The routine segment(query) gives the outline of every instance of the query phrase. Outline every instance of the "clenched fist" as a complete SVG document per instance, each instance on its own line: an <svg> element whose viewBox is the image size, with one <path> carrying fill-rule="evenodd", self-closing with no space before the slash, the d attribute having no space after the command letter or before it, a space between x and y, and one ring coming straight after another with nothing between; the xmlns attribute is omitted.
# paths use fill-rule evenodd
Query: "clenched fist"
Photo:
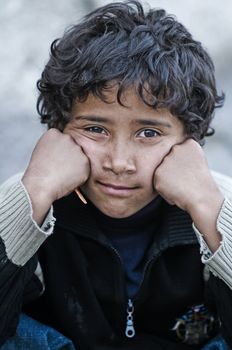
<svg viewBox="0 0 232 350"><path fill-rule="evenodd" d="M157 192L168 202L176 205L180 208L188 212L196 226L205 236L206 240L213 251L219 246L220 240L220 236L217 232L216 227L216 223L219 212L223 202L224 198L217 185L209 169L205 155L202 149L198 143L192 139L188 139L182 143L173 146L170 152L166 155L161 163L154 172L154 186Z"/></svg>
<svg viewBox="0 0 232 350"><path fill-rule="evenodd" d="M58 199L65 196L84 183L88 178L90 170L89 160L80 147L70 135L64 134L55 129L51 129L44 133L37 143L33 152L28 166L22 179L24 185L28 192L32 202L34 217L37 222L41 222L47 211L53 202Z"/></svg>

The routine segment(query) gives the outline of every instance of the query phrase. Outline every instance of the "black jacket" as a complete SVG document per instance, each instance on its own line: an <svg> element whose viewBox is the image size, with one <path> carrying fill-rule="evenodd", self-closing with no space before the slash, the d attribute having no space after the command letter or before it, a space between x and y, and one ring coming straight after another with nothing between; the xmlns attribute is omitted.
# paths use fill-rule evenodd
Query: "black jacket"
<svg viewBox="0 0 232 350"><path fill-rule="evenodd" d="M212 317L208 315L204 308L200 307L200 312L194 313L198 305L205 304L211 313L217 312L222 322L222 334L232 347L232 291L219 279L211 275L206 283L203 277L203 266L201 262L198 243L192 225L190 217L184 212L174 206L170 206L163 201L162 215L160 228L154 235L154 241L147 255L144 270L144 276L138 294L133 301L134 305L133 319L136 334L131 339L125 336L127 316L127 298L122 264L119 256L103 234L98 228L87 206L80 202L75 195L71 194L55 203L54 207L57 220L54 234L48 238L39 251L39 258L44 273L46 289L42 297L27 306L26 311L32 316L54 327L67 336L72 339L77 349L92 350L129 349L152 350L167 349L171 350L180 349L200 349L203 343L209 339L202 337L197 345L190 345L192 337L186 334L202 323L208 330L208 334L214 335L216 322L212 323Z"/></svg>

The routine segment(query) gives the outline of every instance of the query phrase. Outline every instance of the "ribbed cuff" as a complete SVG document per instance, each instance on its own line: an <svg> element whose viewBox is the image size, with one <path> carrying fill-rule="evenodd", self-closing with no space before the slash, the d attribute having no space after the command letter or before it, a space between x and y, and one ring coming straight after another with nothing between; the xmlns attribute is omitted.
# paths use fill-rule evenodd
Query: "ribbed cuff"
<svg viewBox="0 0 232 350"><path fill-rule="evenodd" d="M55 219L53 217L51 209L48 215L52 223L50 228L46 233L43 229L44 223L41 229L32 218L32 205L28 193L20 180L11 186L7 194L5 194L3 200L0 204L0 234L5 246L7 256L14 264L22 266L34 255L40 246L52 231ZM45 225L49 219L45 218Z"/></svg>
<svg viewBox="0 0 232 350"><path fill-rule="evenodd" d="M217 220L217 231L221 234L222 238L220 247L212 254L205 241L202 235L196 228L193 224L193 226L196 233L201 246L202 258L202 262L208 266L210 270L215 276L221 278L232 290L232 206L231 202L227 199L225 199Z"/></svg>

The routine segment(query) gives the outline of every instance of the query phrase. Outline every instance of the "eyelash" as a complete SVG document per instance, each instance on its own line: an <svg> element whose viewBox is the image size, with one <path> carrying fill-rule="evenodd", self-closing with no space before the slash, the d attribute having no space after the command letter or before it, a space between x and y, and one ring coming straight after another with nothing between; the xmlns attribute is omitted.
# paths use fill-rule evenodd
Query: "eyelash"
<svg viewBox="0 0 232 350"><path fill-rule="evenodd" d="M86 127L85 129L87 132L101 134L106 134L106 130L104 128L97 126L89 126L91 127ZM99 131L96 131L97 130ZM99 132L100 131L102 132Z"/></svg>
<svg viewBox="0 0 232 350"><path fill-rule="evenodd" d="M154 129L150 128L145 128L147 129L143 129L138 132L137 135L139 135L139 137L146 138L151 138L159 136L161 136L161 133ZM146 136L148 137L144 136L140 136L139 134L147 132L147 131L150 132L152 132L156 134L157 135L150 136Z"/></svg>

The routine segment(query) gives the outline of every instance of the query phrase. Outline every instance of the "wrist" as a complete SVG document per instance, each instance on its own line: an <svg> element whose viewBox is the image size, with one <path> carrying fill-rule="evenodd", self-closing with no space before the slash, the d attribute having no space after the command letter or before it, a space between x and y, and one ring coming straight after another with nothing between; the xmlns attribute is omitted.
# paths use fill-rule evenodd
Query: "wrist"
<svg viewBox="0 0 232 350"><path fill-rule="evenodd" d="M198 205L193 205L189 213L193 221L195 226L200 232L203 236L208 246L213 253L219 248L220 244L222 238L220 233L217 228L217 220L224 201L224 197L218 189L218 192L212 193L207 197L203 200L199 200Z"/></svg>
<svg viewBox="0 0 232 350"><path fill-rule="evenodd" d="M22 178L22 182L28 194L31 201L32 208L33 214L32 212L33 219L38 223L36 224L41 225L49 209L54 201L52 194L46 189L46 187L41 179L37 177L29 176L25 174Z"/></svg>
<svg viewBox="0 0 232 350"><path fill-rule="evenodd" d="M207 192L209 193L205 194L202 192L199 193L195 200L193 200L187 208L187 211L194 221L194 218L202 217L203 216L207 218L217 218L218 216L224 200L224 196L223 195L220 191L219 189L215 189L215 191Z"/></svg>

